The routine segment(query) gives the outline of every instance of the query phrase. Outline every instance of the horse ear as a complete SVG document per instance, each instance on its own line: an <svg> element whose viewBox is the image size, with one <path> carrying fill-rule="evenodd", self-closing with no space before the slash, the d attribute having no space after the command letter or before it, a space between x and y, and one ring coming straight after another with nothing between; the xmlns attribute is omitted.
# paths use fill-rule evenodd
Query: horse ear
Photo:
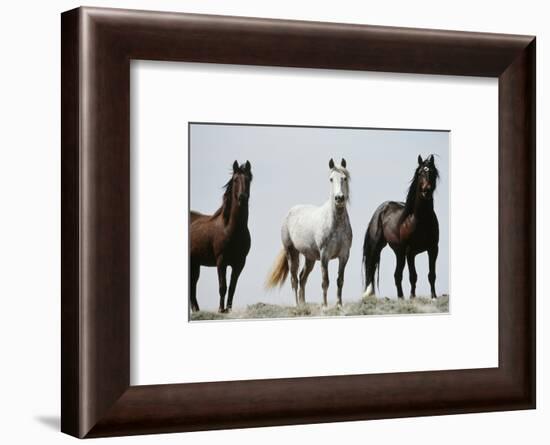
<svg viewBox="0 0 550 445"><path fill-rule="evenodd" d="M434 158L433 154L429 156L429 164L432 166L434 166Z"/></svg>
<svg viewBox="0 0 550 445"><path fill-rule="evenodd" d="M237 160L235 160L233 164L233 172L236 173L238 172L239 168L239 166Z"/></svg>
<svg viewBox="0 0 550 445"><path fill-rule="evenodd" d="M343 157L341 160L341 165L343 168L347 168L346 167L347 164L345 159Z"/></svg>
<svg viewBox="0 0 550 445"><path fill-rule="evenodd" d="M422 165L423 161L421 156L419 153L418 158L418 164L421 165Z"/></svg>
<svg viewBox="0 0 550 445"><path fill-rule="evenodd" d="M329 168L332 169L333 169L335 165L333 159L331 158L329 162Z"/></svg>
<svg viewBox="0 0 550 445"><path fill-rule="evenodd" d="M251 165L249 161L247 160L245 164L245 170L248 172L252 171L251 170Z"/></svg>

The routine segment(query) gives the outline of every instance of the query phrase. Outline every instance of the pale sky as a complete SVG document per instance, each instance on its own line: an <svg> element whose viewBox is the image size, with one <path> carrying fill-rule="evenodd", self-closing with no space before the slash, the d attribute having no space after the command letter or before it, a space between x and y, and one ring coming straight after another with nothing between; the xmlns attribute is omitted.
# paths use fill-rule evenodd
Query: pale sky
<svg viewBox="0 0 550 445"><path fill-rule="evenodd" d="M234 308L260 302L274 304L293 305L295 301L289 278L281 289L268 292L264 290L265 278L282 246L280 235L281 225L289 209L298 204L322 205L329 197L328 163L331 157L338 163L343 156L351 175L351 199L348 208L353 234L353 241L345 274L343 302L360 300L363 291L362 248L365 231L375 209L386 200L403 201L417 164L417 156L434 155L440 178L434 198L434 204L440 227L440 237L436 287L438 295L449 292L449 132L435 131L324 128L216 125L191 124L190 133L191 209L210 215L220 206L223 192L222 187L229 179L233 162L237 159L240 164L250 160L254 177L251 187L249 207L249 226L252 242L246 265L240 277L233 303ZM213 310L218 308L218 282L215 268L202 267L197 290L197 298L201 309ZM382 252L379 295L396 298L394 279L395 256L388 245ZM417 296L429 296L427 253L416 256ZM318 261L308 280L306 291L306 302L322 302L320 266ZM329 263L330 286L328 292L328 305L333 306L336 301L337 259ZM410 289L407 266L403 278L403 290L407 299ZM229 284L230 270L226 278Z"/></svg>

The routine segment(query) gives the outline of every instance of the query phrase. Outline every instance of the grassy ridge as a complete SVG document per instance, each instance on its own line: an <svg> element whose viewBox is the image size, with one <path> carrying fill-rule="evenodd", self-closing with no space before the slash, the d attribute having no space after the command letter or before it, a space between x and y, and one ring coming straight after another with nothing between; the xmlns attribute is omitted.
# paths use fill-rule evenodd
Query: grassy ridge
<svg viewBox="0 0 550 445"><path fill-rule="evenodd" d="M449 311L449 295L444 295L434 300L429 298L419 297L412 299L394 299L371 297L364 298L356 302L344 303L343 307L339 308L332 306L324 309L320 304L309 303L302 307L284 306L261 303L250 305L242 309L235 309L230 313L220 314L216 312L202 311L191 314L191 321L212 320L243 319L265 319L311 317L349 316L405 314L445 313Z"/></svg>

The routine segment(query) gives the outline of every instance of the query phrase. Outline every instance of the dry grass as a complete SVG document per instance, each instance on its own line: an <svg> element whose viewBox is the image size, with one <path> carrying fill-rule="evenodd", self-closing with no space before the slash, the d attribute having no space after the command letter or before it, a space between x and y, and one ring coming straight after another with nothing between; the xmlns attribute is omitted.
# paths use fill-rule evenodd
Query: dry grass
<svg viewBox="0 0 550 445"><path fill-rule="evenodd" d="M320 304L310 303L300 307L283 306L263 303L257 303L242 309L235 309L230 313L223 314L207 311L200 311L191 315L191 321L214 320L247 319L267 319L313 317L352 316L403 314L449 313L449 295L444 295L434 300L430 298L420 297L413 299L394 299L374 297L367 297L355 302L347 302L340 308L333 306L324 309Z"/></svg>

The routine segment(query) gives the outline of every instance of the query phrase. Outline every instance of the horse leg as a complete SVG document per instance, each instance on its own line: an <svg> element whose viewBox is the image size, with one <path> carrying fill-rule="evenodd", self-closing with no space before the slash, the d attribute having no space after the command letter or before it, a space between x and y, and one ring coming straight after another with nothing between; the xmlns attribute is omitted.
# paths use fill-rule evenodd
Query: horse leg
<svg viewBox="0 0 550 445"><path fill-rule="evenodd" d="M429 272L428 277L431 289L431 298L435 299L437 296L435 288L436 274L436 261L438 254L438 246L428 250L429 266Z"/></svg>
<svg viewBox="0 0 550 445"><path fill-rule="evenodd" d="M299 301L303 304L305 304L305 288L309 274L310 274L315 264L315 260L310 260L306 258L305 263L301 271L299 278Z"/></svg>
<svg viewBox="0 0 550 445"><path fill-rule="evenodd" d="M197 284L200 274L200 264L194 264L192 261L190 273L191 277L191 290L190 294L191 310L195 312L200 310L196 297Z"/></svg>
<svg viewBox="0 0 550 445"><path fill-rule="evenodd" d="M397 288L398 298L403 298L402 281L403 270L405 265L405 253L398 251L396 251L396 266L394 275L395 283Z"/></svg>
<svg viewBox="0 0 550 445"><path fill-rule="evenodd" d="M416 288L417 278L417 274L415 266L415 256L416 255L411 252L410 251L407 255L407 265L409 272L409 276L411 288L410 293L410 298L415 298L416 296L415 292Z"/></svg>
<svg viewBox="0 0 550 445"><path fill-rule="evenodd" d="M290 264L291 284L293 290L295 295L296 304L297 306L300 304L298 296L298 280L299 258L299 253L294 247L290 247L287 251L287 257Z"/></svg>
<svg viewBox="0 0 550 445"><path fill-rule="evenodd" d="M348 260L348 256L344 256L346 257L340 257L339 260L338 274L337 283L337 306L342 306L342 291L344 280L344 273L346 265Z"/></svg>
<svg viewBox="0 0 550 445"><path fill-rule="evenodd" d="M218 312L221 313L225 312L224 306L225 304L225 295L227 290L226 275L227 266L220 262L217 267L218 278L219 284L219 293L220 299Z"/></svg>
<svg viewBox="0 0 550 445"><path fill-rule="evenodd" d="M321 260L322 278L323 300L323 307L327 307L327 292L329 285L328 264L328 258L323 258L323 256L322 255Z"/></svg>
<svg viewBox="0 0 550 445"><path fill-rule="evenodd" d="M231 275L229 288L228 292L227 309L226 307L227 312L230 312L232 308L232 304L233 298L235 292L238 279L244 267L244 261L243 264L233 265Z"/></svg>

